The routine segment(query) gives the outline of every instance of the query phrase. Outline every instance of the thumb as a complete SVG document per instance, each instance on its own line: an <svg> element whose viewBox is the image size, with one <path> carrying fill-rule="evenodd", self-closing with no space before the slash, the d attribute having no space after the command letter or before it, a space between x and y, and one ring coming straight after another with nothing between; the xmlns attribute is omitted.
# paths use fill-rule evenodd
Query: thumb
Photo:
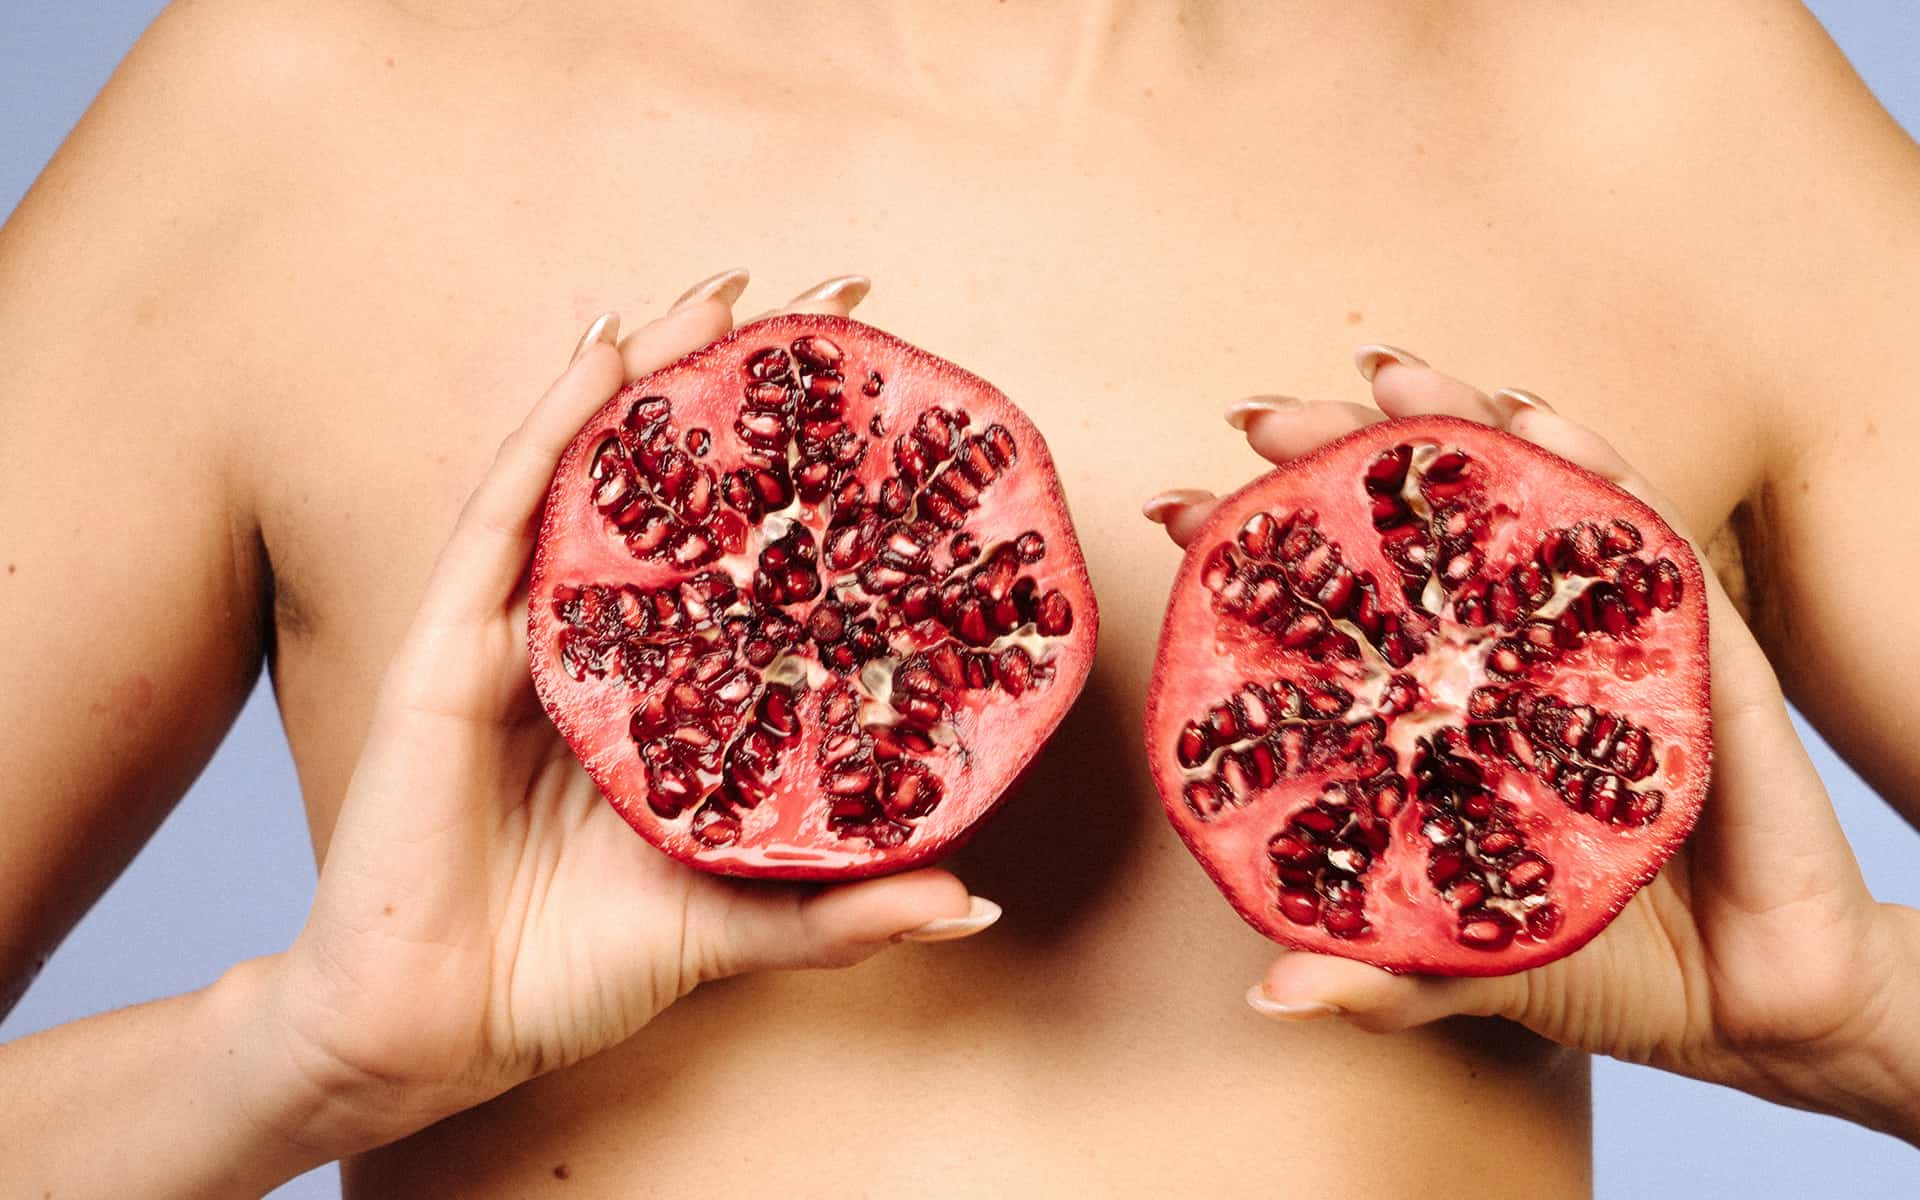
<svg viewBox="0 0 1920 1200"><path fill-rule="evenodd" d="M710 926L688 932L702 944L687 947L703 981L755 971L848 966L863 960L894 941L943 941L971 936L991 926L1002 914L998 904L969 894L964 884L945 870L922 870L829 888L741 889Z"/></svg>
<svg viewBox="0 0 1920 1200"><path fill-rule="evenodd" d="M1281 956L1247 993L1247 1003L1258 1013L1275 1019L1301 1021L1337 1016L1360 1028L1374 1032L1396 1032L1450 1016L1515 1016L1527 1011L1529 973L1491 977L1444 977L1397 975L1363 963L1321 954L1290 952Z"/></svg>

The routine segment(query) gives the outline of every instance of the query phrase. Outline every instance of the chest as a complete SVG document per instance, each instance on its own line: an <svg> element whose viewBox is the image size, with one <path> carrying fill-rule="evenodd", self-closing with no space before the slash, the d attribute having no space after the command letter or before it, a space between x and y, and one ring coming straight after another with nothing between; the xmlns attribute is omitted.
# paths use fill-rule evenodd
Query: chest
<svg viewBox="0 0 1920 1200"><path fill-rule="evenodd" d="M1363 402L1366 388L1348 363L1352 346L1372 340L1404 345L1482 386L1527 386L1602 427L1698 520L1716 524L1733 500L1714 474L1682 471L1680 454L1732 455L1714 428L1711 395L1672 390L1673 352L1660 314L1635 289L1662 264L1615 260L1604 275L1588 265L1593 247L1570 245L1580 214L1525 212L1491 194L1444 144L1409 140L1404 157L1356 156L1352 139L1324 122L1288 123L1275 111L1213 118L1144 107L1021 131L864 114L826 128L795 115L651 111L621 133L573 132L551 112L503 122L482 142L449 144L430 178L400 162L369 162L383 206L338 211L304 270L311 336L330 370L300 380L261 449L273 459L267 517L276 570L311 617L312 640L289 644L282 698L295 725L305 678L315 697L341 695L342 671L369 680L403 624L452 517L497 444L562 364L580 327L609 307L637 324L691 281L728 265L750 265L757 281L737 309L744 319L832 273L864 271L876 287L857 315L991 378L1035 419L1055 453L1104 611L1103 664L1094 686L1113 688L1116 711L1136 710L1177 552L1138 515L1142 498L1167 486L1233 487L1266 467L1218 417L1225 402L1256 391Z"/></svg>

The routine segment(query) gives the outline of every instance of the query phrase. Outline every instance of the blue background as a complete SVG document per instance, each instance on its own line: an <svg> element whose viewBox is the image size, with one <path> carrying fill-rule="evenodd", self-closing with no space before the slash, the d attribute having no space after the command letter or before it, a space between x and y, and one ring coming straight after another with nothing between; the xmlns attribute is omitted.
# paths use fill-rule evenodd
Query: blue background
<svg viewBox="0 0 1920 1200"><path fill-rule="evenodd" d="M202 986L239 959L284 949L301 924L315 876L297 786L271 695L259 688L211 765L158 835L74 933L0 1031L0 1041L110 1008ZM1832 1119L1786 1110L1722 1089L1603 1059L1594 1063L1597 1195L1604 1198L1711 1197L1920 1197L1920 1158L1900 1143ZM10 212L140 32L163 6L158 0L99 0L72 3L0 0L0 211ZM1920 135L1920 0L1815 0L1810 4L1878 96L1912 134ZM1809 734L1809 740L1870 884L1882 899L1920 904L1920 842L1914 833ZM337 1172L330 1167L293 1182L274 1195L296 1200L337 1196Z"/></svg>

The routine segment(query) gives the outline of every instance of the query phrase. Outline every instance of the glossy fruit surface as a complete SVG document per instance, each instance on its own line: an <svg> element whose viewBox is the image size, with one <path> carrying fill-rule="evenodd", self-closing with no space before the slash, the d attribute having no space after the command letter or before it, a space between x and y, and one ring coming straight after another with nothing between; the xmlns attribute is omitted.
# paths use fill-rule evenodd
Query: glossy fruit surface
<svg viewBox="0 0 1920 1200"><path fill-rule="evenodd" d="M1285 466L1223 500L1188 547L1168 608L1147 707L1147 753L1170 820L1243 918L1275 941L1404 971L1496 975L1552 961L1589 941L1658 870L1693 827L1708 784L1711 757L1706 597L1693 550L1648 507L1612 484L1531 444L1484 426L1440 416L1377 423Z"/></svg>
<svg viewBox="0 0 1920 1200"><path fill-rule="evenodd" d="M840 317L791 315L757 322L625 388L584 426L561 460L549 493L531 580L528 642L536 688L549 715L611 803L648 840L675 857L717 874L808 879L849 878L903 869L952 851L989 811L1062 718L1089 672L1098 623L1091 588L1047 447L1030 421L990 384L875 329Z"/></svg>

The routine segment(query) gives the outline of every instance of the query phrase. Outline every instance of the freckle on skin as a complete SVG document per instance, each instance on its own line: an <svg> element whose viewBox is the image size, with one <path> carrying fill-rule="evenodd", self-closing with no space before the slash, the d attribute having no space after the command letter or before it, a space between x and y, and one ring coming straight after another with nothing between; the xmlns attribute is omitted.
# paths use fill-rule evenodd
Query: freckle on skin
<svg viewBox="0 0 1920 1200"><path fill-rule="evenodd" d="M393 904L389 903L383 906L383 914L389 916L393 915L395 910Z"/></svg>
<svg viewBox="0 0 1920 1200"><path fill-rule="evenodd" d="M571 1173L570 1169L565 1163L555 1165L553 1169L554 1178L564 1181L570 1178Z"/></svg>
<svg viewBox="0 0 1920 1200"><path fill-rule="evenodd" d="M1346 323L1349 325L1356 325L1362 322L1364 318L1363 313L1358 310L1349 310L1346 314Z"/></svg>

